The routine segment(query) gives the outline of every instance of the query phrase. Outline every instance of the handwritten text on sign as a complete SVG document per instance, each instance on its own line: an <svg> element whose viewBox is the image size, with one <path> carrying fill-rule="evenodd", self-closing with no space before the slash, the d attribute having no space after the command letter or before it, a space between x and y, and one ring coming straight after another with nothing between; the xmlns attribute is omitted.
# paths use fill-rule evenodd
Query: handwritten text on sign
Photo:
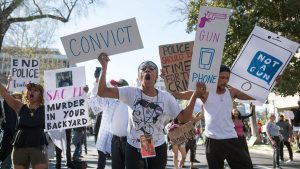
<svg viewBox="0 0 300 169"><path fill-rule="evenodd" d="M10 87L10 91L22 91L25 89L25 85L29 83L39 83L39 60L35 59L17 58L12 58L11 61L11 73L12 81Z"/></svg>
<svg viewBox="0 0 300 169"><path fill-rule="evenodd" d="M186 91L188 87L188 81L190 69L192 53L193 49L193 42L182 42L184 43L180 43L165 45L159 46L160 57L161 61L162 69L164 71L165 75L165 84L168 91L173 92L177 92Z"/></svg>
<svg viewBox="0 0 300 169"><path fill-rule="evenodd" d="M63 37L61 39L68 58L71 64L91 60L97 58L102 51L110 55L116 54L129 51L138 49L143 48L143 46L137 25L135 18L126 20L110 24L81 32Z"/></svg>
<svg viewBox="0 0 300 169"><path fill-rule="evenodd" d="M46 112L45 119L46 123L45 126L46 130L54 130L72 128L84 126L88 125L88 115L86 99L86 94L83 89L83 86L85 86L85 74L84 67L76 67L72 68L60 69L45 71L45 89L45 102ZM64 75L64 77L61 76Z"/></svg>

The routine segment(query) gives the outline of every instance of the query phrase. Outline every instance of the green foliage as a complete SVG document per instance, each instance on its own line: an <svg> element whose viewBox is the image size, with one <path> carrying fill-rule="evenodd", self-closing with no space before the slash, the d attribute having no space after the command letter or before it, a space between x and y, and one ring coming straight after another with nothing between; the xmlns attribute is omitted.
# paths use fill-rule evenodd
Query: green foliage
<svg viewBox="0 0 300 169"><path fill-rule="evenodd" d="M224 50L223 63L227 65L231 65L235 59L254 27L256 25L278 34L291 40L300 43L300 1L298 0L241 0L215 1L195 0L189 0L187 6L188 6L187 31L189 33L195 30L198 20L198 16L200 4L202 5L206 5L233 9L233 13L229 21L229 25ZM277 92L285 96L288 95L293 95L300 92L300 59L295 57L294 57L283 74L281 82L273 89Z"/></svg>

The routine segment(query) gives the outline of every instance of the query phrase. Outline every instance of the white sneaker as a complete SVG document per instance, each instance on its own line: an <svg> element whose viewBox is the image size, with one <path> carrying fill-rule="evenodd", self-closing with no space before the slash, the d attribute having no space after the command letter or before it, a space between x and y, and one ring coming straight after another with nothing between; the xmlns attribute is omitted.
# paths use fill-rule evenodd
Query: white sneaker
<svg viewBox="0 0 300 169"><path fill-rule="evenodd" d="M290 160L288 160L284 163L292 163L294 161L292 160L288 159Z"/></svg>

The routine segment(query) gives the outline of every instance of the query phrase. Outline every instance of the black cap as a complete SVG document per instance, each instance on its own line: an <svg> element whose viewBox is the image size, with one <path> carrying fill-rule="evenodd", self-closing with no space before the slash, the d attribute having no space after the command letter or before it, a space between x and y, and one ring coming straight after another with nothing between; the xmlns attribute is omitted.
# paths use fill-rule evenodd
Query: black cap
<svg viewBox="0 0 300 169"><path fill-rule="evenodd" d="M102 67L96 67L96 69L94 73L94 77L97 78L100 76L101 68Z"/></svg>

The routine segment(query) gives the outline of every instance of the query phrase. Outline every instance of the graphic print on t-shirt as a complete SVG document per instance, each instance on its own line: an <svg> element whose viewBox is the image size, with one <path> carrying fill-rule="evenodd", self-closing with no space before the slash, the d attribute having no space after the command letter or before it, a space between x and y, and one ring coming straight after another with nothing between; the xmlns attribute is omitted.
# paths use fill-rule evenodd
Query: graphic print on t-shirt
<svg viewBox="0 0 300 169"><path fill-rule="evenodd" d="M162 107L161 107L157 101L157 98L155 101L157 102L152 102L143 98L137 98L133 106L133 115L132 113L133 118L133 122L135 127L135 129L138 133L142 133L146 135L153 135L156 126L160 126L161 121L159 120L159 116L162 115L163 111Z"/></svg>

